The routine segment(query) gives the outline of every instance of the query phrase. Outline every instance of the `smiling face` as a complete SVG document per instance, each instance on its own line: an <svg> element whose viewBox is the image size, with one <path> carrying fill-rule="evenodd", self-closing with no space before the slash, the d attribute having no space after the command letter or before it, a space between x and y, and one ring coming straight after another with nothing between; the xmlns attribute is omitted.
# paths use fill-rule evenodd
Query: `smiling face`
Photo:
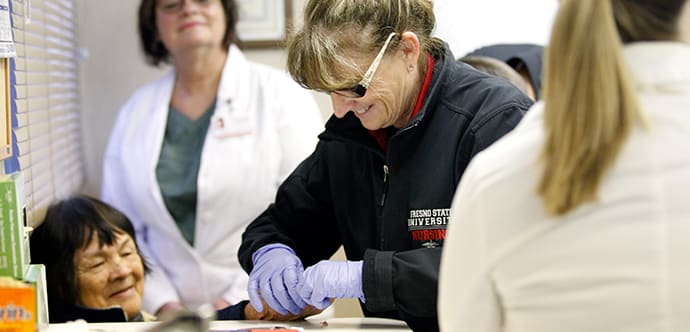
<svg viewBox="0 0 690 332"><path fill-rule="evenodd" d="M74 264L77 270L77 285L79 296L78 303L86 307L99 309L117 306L122 307L129 320L139 314L144 285L144 270L142 260L138 253L133 240L130 236L123 232L117 233L113 245L107 245L99 246L98 236L94 233L88 245L75 253Z"/></svg>
<svg viewBox="0 0 690 332"><path fill-rule="evenodd" d="M160 39L173 57L180 52L201 47L222 47L227 25L224 8L220 0L159 0L156 5L156 28Z"/></svg>
<svg viewBox="0 0 690 332"><path fill-rule="evenodd" d="M330 93L335 117L342 118L349 112L353 112L359 119L364 127L370 130L376 130L392 126L402 129L409 121L409 116L412 112L421 87L422 75L417 64L419 57L419 41L414 33L407 32L402 34L400 42L382 58L363 97L353 97L342 94L336 91ZM366 56L354 57L354 62L365 72L372 62L376 54L371 54Z"/></svg>

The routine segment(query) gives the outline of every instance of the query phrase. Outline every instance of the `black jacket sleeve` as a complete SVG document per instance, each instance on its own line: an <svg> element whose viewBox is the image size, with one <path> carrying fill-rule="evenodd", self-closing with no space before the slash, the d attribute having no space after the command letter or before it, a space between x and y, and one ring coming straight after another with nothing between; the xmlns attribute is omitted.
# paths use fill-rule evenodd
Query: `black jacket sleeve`
<svg viewBox="0 0 690 332"><path fill-rule="evenodd" d="M330 189L326 174L327 166L322 157L322 143L318 144L314 153L299 165L287 179L282 183L277 192L275 202L268 207L262 214L249 224L242 236L242 243L238 252L238 257L243 269L249 273L253 267L252 254L262 246L272 243L282 243L292 248L301 259L304 266L309 266L321 260L330 258L340 246L341 242L333 214L332 204L328 201Z"/></svg>
<svg viewBox="0 0 690 332"><path fill-rule="evenodd" d="M123 309L119 307L101 308L91 308L78 305L70 305L58 300L49 300L49 308L48 312L49 316L49 321L51 324L56 323L63 323L80 319L82 319L90 323L117 322L127 322L127 318Z"/></svg>
<svg viewBox="0 0 690 332"><path fill-rule="evenodd" d="M244 320L246 319L244 311L249 302L248 300L244 300L240 302L222 309L216 311L216 320Z"/></svg>
<svg viewBox="0 0 690 332"><path fill-rule="evenodd" d="M364 265L362 273L362 280L364 295L366 299L365 310L376 313L375 316L388 317L404 320L413 331L438 331L436 302L438 290L438 275L441 258L441 248L423 248L397 252L387 251L367 250L364 255Z"/></svg>
<svg viewBox="0 0 690 332"><path fill-rule="evenodd" d="M437 313L436 307L438 275L441 255L441 248L422 248L398 252L370 250L365 251L363 271L363 289L365 296L367 310L374 312L384 312L394 310L398 311L400 318L408 322L418 319L428 319L435 322Z"/></svg>

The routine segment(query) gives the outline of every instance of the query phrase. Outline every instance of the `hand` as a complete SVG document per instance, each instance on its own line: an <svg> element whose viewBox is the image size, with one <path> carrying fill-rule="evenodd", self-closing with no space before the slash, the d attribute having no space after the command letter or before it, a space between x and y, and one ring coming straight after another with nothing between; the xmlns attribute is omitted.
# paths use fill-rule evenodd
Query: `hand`
<svg viewBox="0 0 690 332"><path fill-rule="evenodd" d="M288 313L299 314L307 305L301 298L297 292L297 286L304 270L303 265L292 249L282 244L269 244L262 247L253 254L253 260L254 266L249 277L248 292L251 304L259 313L264 311L262 299L274 310L281 315L287 315Z"/></svg>
<svg viewBox="0 0 690 332"><path fill-rule="evenodd" d="M220 298L214 302L213 305L214 309L216 310L220 310L229 306L230 306L230 303L224 299L222 298Z"/></svg>
<svg viewBox="0 0 690 332"><path fill-rule="evenodd" d="M264 309L262 312L258 312L249 302L244 309L245 320L260 320L283 321L291 321L303 319L309 316L311 316L319 313L323 310L316 309L315 307L308 305L297 315L290 313L286 315L282 315L278 313L272 309L264 302Z"/></svg>
<svg viewBox="0 0 690 332"><path fill-rule="evenodd" d="M363 261L331 261L323 260L305 270L302 280L298 286L299 294L304 301L313 306L319 309L323 309L331 304L333 298L358 298L364 303L364 295L362 289L362 271Z"/></svg>
<svg viewBox="0 0 690 332"><path fill-rule="evenodd" d="M167 318L175 316L175 315L180 312L188 310L182 303L178 302L168 302L163 305L156 311L155 316L160 320L164 320Z"/></svg>

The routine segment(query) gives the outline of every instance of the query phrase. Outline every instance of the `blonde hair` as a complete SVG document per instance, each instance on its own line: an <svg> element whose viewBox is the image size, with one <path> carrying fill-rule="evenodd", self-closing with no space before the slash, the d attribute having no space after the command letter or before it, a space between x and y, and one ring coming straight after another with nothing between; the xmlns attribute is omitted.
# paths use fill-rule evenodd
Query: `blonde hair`
<svg viewBox="0 0 690 332"><path fill-rule="evenodd" d="M604 175L613 164L632 129L638 124L647 125L646 119L637 102L633 79L623 61L621 46L622 42L672 40L678 38L678 19L686 0L562 0L554 25L547 53L544 89L546 142L541 155L545 167L537 190L548 213L555 215L563 215L584 203L596 200L597 190Z"/></svg>
<svg viewBox="0 0 690 332"><path fill-rule="evenodd" d="M363 72L367 68L359 68L352 59L356 55L364 55L375 54L392 32L401 33L407 31L416 33L420 41L422 52L428 52L438 59L444 56L444 45L442 41L431 36L435 23L432 0L310 0L305 6L303 26L288 40L288 71L297 82L306 88L325 91L332 91L347 88L357 83L362 77ZM391 41L388 52L396 48L399 42L397 38ZM420 68L426 68L426 57L420 57Z"/></svg>

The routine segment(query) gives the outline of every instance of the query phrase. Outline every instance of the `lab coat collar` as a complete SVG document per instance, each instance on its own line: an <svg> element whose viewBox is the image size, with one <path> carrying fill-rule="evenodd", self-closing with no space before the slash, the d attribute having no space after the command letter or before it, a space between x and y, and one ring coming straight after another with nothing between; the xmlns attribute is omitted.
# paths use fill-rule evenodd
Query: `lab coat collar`
<svg viewBox="0 0 690 332"><path fill-rule="evenodd" d="M249 77L243 73L248 67L246 58L239 48L235 45L231 44L228 51L228 55L224 67L217 95L216 111L225 110L233 105L243 104L243 101L246 96L243 90L248 85L239 78L245 77Z"/></svg>
<svg viewBox="0 0 690 332"><path fill-rule="evenodd" d="M690 85L690 45L679 42L637 42L629 44L624 47L623 54L630 69L635 78L638 89L647 90L658 90L660 87L666 90Z"/></svg>

